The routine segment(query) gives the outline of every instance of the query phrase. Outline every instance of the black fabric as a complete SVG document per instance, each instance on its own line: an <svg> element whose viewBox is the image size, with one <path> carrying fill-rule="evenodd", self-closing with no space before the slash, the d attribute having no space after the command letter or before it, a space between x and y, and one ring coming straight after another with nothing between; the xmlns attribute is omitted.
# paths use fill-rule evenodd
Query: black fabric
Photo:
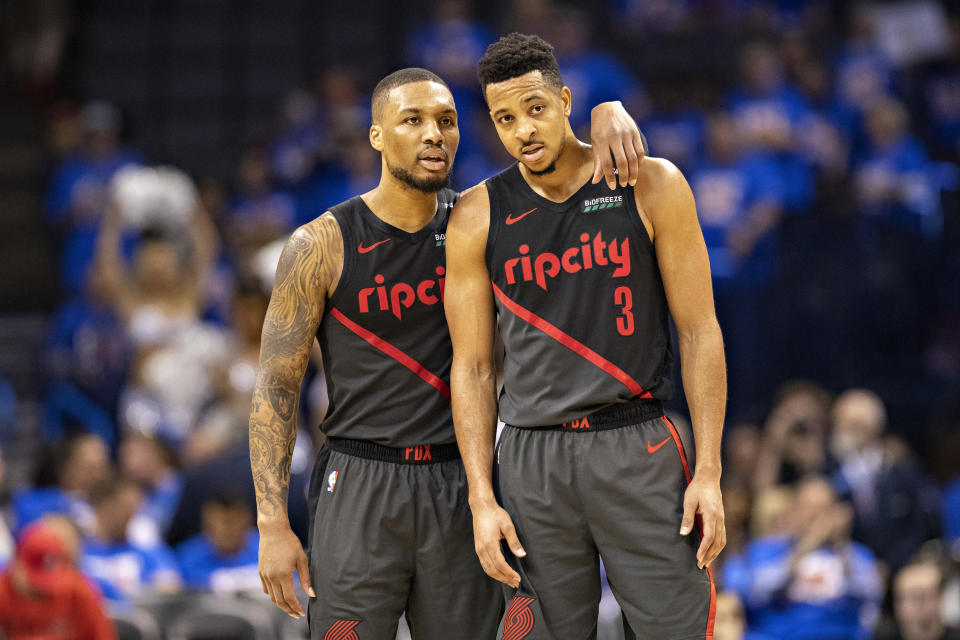
<svg viewBox="0 0 960 640"><path fill-rule="evenodd" d="M494 640L504 601L497 583L485 575L475 554L465 472L461 460L422 465L406 465L367 459L333 451L324 468L324 480L319 486L310 560L311 582L318 596L309 602L311 637L317 640L329 638L359 638L363 640L395 640L399 618L405 612L413 640Z"/></svg>
<svg viewBox="0 0 960 640"><path fill-rule="evenodd" d="M330 404L328 412L320 428L326 435L365 440L394 448L425 443L449 443L455 441L449 399L449 371L453 353L442 305L445 267L445 233L449 212L458 196L448 188L439 193L436 216L422 229L412 234L392 226L377 217L358 196L329 209L339 223L344 243L344 264L340 281L326 305L317 336L322 350Z"/></svg>
<svg viewBox="0 0 960 640"><path fill-rule="evenodd" d="M674 434L669 422L661 417L633 425L589 433L504 427L496 452L496 476L501 504L509 512L527 556L518 560L509 551L507 556L521 576L520 592L507 594L510 599L498 637L542 640L596 638L600 586L600 561L602 557L611 589L625 615L625 624L639 640L701 640L712 636L710 613L715 596L710 573L696 567L696 551L701 539L697 531L683 537L679 533L689 462L679 434Z"/></svg>
<svg viewBox="0 0 960 640"><path fill-rule="evenodd" d="M667 402L673 393L672 356L668 309L654 249L637 209L632 186L610 190L605 183L586 184L564 203L553 202L532 191L516 165L486 182L491 210L486 258L493 285L501 335L505 345L504 382L499 405L501 419L512 426L527 427L562 424L641 396Z"/></svg>

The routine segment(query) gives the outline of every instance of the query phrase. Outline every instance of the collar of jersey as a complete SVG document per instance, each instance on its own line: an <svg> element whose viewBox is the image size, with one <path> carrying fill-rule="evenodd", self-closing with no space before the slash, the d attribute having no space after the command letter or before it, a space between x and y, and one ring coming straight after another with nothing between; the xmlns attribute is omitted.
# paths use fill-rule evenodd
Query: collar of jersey
<svg viewBox="0 0 960 640"><path fill-rule="evenodd" d="M584 193L594 188L602 186L605 193L612 193L603 181L597 185L593 185L590 179L565 200L560 202L556 202L544 197L536 192L527 182L520 171L519 164L517 162L507 174L508 180L527 197L533 200L542 207L556 211L565 211L574 203L583 198Z"/></svg>
<svg viewBox="0 0 960 640"><path fill-rule="evenodd" d="M422 228L412 233L396 227L386 222L377 216L360 196L356 196L359 210L363 219L377 229L395 238L415 243L437 232L442 226L449 212L449 205L438 195L438 205L434 217Z"/></svg>

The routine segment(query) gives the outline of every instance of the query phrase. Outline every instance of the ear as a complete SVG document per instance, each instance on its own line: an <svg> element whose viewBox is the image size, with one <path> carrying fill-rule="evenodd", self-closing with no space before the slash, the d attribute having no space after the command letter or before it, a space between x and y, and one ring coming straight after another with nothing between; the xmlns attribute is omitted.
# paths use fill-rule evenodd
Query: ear
<svg viewBox="0 0 960 640"><path fill-rule="evenodd" d="M564 115L568 117L570 116L572 109L572 96L570 91L567 86L563 86L560 93L561 100L564 106Z"/></svg>
<svg viewBox="0 0 960 640"><path fill-rule="evenodd" d="M370 126L369 135L369 141L372 147L379 152L383 151L384 144L382 134L382 127L376 123Z"/></svg>

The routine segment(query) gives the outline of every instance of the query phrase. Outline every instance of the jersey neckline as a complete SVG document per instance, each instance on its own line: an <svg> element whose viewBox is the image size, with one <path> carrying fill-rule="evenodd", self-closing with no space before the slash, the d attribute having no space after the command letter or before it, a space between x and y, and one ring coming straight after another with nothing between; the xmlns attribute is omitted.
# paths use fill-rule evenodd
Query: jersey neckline
<svg viewBox="0 0 960 640"><path fill-rule="evenodd" d="M560 202L553 201L541 195L534 190L525 179L519 168L519 161L513 165L512 169L507 172L507 177L529 197L533 199L542 206L557 211L563 211L569 208L570 205L580 199L581 195L584 191L601 184L606 185L603 181L595 186L590 178L565 200Z"/></svg>
<svg viewBox="0 0 960 640"><path fill-rule="evenodd" d="M425 226L414 232L408 232L388 223L375 214L360 195L355 196L362 217L373 226L393 237L415 243L437 232L441 227L450 207L450 203L446 202L440 195L443 192L437 192L437 208L433 217Z"/></svg>

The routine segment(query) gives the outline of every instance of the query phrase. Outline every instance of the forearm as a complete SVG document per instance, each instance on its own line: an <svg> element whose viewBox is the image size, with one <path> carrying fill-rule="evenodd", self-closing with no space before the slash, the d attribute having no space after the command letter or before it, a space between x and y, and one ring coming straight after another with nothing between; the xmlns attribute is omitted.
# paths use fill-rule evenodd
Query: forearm
<svg viewBox="0 0 960 640"><path fill-rule="evenodd" d="M493 366L463 365L455 355L451 375L453 417L457 440L468 480L470 504L476 504L494 500L492 480L493 454L497 420L497 406L495 386L495 372Z"/></svg>
<svg viewBox="0 0 960 640"><path fill-rule="evenodd" d="M268 373L260 372L254 392L249 427L249 443L251 466L256 495L258 524L288 521L287 509L291 461L297 434L297 408L299 404L299 385L294 386Z"/></svg>
<svg viewBox="0 0 960 640"><path fill-rule="evenodd" d="M705 473L719 478L721 471L721 440L726 401L726 373L722 337L719 326L715 320L709 320L692 330L680 333L680 350L683 384L691 416L696 447L696 465L695 474Z"/></svg>

